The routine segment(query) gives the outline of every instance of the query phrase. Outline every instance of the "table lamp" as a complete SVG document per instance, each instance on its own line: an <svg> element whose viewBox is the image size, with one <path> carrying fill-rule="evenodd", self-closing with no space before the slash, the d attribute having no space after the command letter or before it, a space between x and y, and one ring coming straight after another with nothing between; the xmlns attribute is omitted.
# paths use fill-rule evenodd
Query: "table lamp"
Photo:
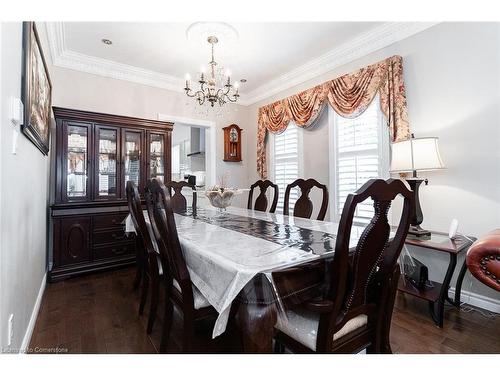
<svg viewBox="0 0 500 375"><path fill-rule="evenodd" d="M418 237L429 237L431 232L420 227L423 220L423 216L419 200L419 188L422 182L428 183L427 179L418 178L417 171L429 171L433 170L444 169L445 167L440 155L438 141L438 137L431 137L415 138L412 134L410 139L398 142L392 143L391 173L403 173L412 172L412 178L405 178L414 193L414 204L409 234Z"/></svg>

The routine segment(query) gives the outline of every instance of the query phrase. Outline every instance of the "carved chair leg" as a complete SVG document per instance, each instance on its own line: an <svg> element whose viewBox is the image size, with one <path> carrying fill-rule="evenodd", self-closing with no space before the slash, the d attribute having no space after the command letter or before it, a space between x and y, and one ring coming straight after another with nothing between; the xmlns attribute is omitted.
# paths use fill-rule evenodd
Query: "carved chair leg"
<svg viewBox="0 0 500 375"><path fill-rule="evenodd" d="M136 249L136 273L135 278L133 284L133 288L136 289L138 288L145 275L144 264L143 256L142 254L143 250L143 246L141 242L137 236L135 237Z"/></svg>
<svg viewBox="0 0 500 375"><path fill-rule="evenodd" d="M285 346L279 340L275 339L274 342L274 353L277 354L281 354L285 353Z"/></svg>
<svg viewBox="0 0 500 375"><path fill-rule="evenodd" d="M376 347L376 346L373 342L367 347L366 348L366 353L369 354L378 354Z"/></svg>
<svg viewBox="0 0 500 375"><path fill-rule="evenodd" d="M193 345L194 337L193 338L194 332L194 328L188 327L185 326L183 330L184 334L183 341L182 347L183 345L182 352L185 353L192 353L193 349Z"/></svg>
<svg viewBox="0 0 500 375"><path fill-rule="evenodd" d="M143 277L143 273L140 266L138 264L137 266L136 273L133 284L133 288L134 290L138 288L140 284Z"/></svg>
<svg viewBox="0 0 500 375"><path fill-rule="evenodd" d="M393 312L397 291L397 287L400 275L399 265L397 265L388 283L389 289L384 295L382 304L385 305L385 311L383 315L384 317L380 327L376 335L375 342L375 353L392 354L392 349L390 343L390 332Z"/></svg>
<svg viewBox="0 0 500 375"><path fill-rule="evenodd" d="M143 279L143 283L142 287L140 303L139 310L139 315L143 315L143 314L147 299L149 284L149 276L146 274L145 274Z"/></svg>
<svg viewBox="0 0 500 375"><path fill-rule="evenodd" d="M151 334L154 324L156 318L159 296L159 281L157 277L153 276L151 281L151 285L152 289L151 293L150 310L148 319L147 334Z"/></svg>
<svg viewBox="0 0 500 375"><path fill-rule="evenodd" d="M168 341L173 320L173 305L169 298L168 294L167 292L165 304L165 309L163 323L161 340L160 347L160 353L166 353L168 345Z"/></svg>
<svg viewBox="0 0 500 375"><path fill-rule="evenodd" d="M183 320L183 341L182 346L183 344L182 350L184 353L188 353L192 352L193 348L193 344L195 332L194 327L194 321L193 317L188 314L184 314Z"/></svg>

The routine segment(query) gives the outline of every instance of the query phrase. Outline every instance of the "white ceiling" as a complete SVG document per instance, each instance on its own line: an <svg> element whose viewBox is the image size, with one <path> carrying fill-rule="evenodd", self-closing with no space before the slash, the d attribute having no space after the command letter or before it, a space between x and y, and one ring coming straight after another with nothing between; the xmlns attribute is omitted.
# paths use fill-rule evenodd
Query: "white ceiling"
<svg viewBox="0 0 500 375"><path fill-rule="evenodd" d="M188 41L186 31L190 24L186 23L140 23L118 22L65 22L61 23L46 23L47 33L54 65L69 67L105 75L107 70L120 70L119 78L137 81L137 76L145 83L164 87L182 90L184 75L189 72L192 77L210 60L210 48L208 43L200 41ZM242 101L247 104L263 98L266 93L271 95L270 83L275 83L283 90L283 80L296 84L298 73L303 74L304 68L315 69L324 67L324 56L338 56L338 52L353 53L346 46L359 47L359 42L373 46L371 36L379 38L389 31L404 30L415 23L347 22L318 22L310 23L231 23L240 36L236 43L222 40L216 45L215 59L226 68L230 69L235 79L245 78L248 82L241 87ZM109 39L114 43L108 46L101 42L103 38ZM430 26L421 23L417 28L417 32ZM311 66L311 61L316 62L315 66Z"/></svg>

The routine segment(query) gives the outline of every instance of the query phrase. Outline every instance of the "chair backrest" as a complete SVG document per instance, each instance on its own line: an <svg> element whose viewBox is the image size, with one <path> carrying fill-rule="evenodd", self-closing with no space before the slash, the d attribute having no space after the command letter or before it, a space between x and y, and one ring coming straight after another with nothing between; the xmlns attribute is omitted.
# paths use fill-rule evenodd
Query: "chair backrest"
<svg viewBox="0 0 500 375"><path fill-rule="evenodd" d="M150 252L154 251L153 239L149 230L146 223L142 208L139 191L136 185L133 181L127 181L126 186L126 191L127 199L129 210L136 233L136 237L137 236L141 242L146 253L143 253L143 256L147 256Z"/></svg>
<svg viewBox="0 0 500 375"><path fill-rule="evenodd" d="M268 180L259 180L250 186L247 209L252 209L253 195L254 189L259 186L260 193L256 199L254 204L253 209L259 211L266 211L268 206L268 200L266 194L268 188L271 187L274 189L274 194L272 203L269 212L274 213L276 209L277 204L279 195L279 186Z"/></svg>
<svg viewBox="0 0 500 375"><path fill-rule="evenodd" d="M313 204L309 197L310 192L313 187L316 187L322 190L322 202L320 210L317 217L317 220L324 220L328 206L328 188L314 179L298 179L286 186L284 201L284 208L283 212L285 215L289 215L289 203L291 189L295 187L299 187L301 191L301 194L299 198L295 203L293 214L294 217L310 218L313 211Z"/></svg>
<svg viewBox="0 0 500 375"><path fill-rule="evenodd" d="M178 213L187 212L187 201L185 197L182 193L182 189L185 187L189 188L193 190L193 194L192 205L193 210L196 210L197 199L196 188L195 186L185 181L169 181L164 184L168 189L170 193L171 197L171 205L174 212ZM173 189L173 194L171 193Z"/></svg>
<svg viewBox="0 0 500 375"><path fill-rule="evenodd" d="M328 345L332 340L332 334L338 331L350 319L361 314L367 314L369 323L376 320L381 289L387 286L395 268L409 228L413 194L404 184L401 180L390 179L386 181L379 179L373 179L366 182L355 194L349 194L343 208L337 236L333 263L327 274L329 281L328 288L326 292L327 298L333 301L333 311L331 315L321 317L318 332L318 345ZM354 214L357 205L369 198L373 199L374 211L373 217L362 233L353 254L350 254L350 238ZM387 215L392 202L398 195L402 195L404 199L403 208L399 224L394 238L390 240L390 226Z"/></svg>
<svg viewBox="0 0 500 375"><path fill-rule="evenodd" d="M146 201L148 212L157 241L162 264L168 272L164 272L168 278L173 278L180 284L183 301L193 304L193 295L190 277L181 248L172 208L170 195L164 184L159 179L153 179L147 182L146 189Z"/></svg>

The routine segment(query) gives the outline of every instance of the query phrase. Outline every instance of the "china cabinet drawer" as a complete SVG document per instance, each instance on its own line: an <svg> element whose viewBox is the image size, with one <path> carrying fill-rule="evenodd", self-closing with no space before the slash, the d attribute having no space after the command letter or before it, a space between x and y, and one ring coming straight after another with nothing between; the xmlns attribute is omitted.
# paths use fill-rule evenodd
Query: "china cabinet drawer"
<svg viewBox="0 0 500 375"><path fill-rule="evenodd" d="M124 219L128 216L128 212L124 212L124 213L112 215L94 216L93 219L93 230L101 230L120 227L124 227Z"/></svg>
<svg viewBox="0 0 500 375"><path fill-rule="evenodd" d="M93 241L93 245L99 245L133 240L133 236L125 233L124 229L117 229L119 230L106 231L94 232L92 236Z"/></svg>
<svg viewBox="0 0 500 375"><path fill-rule="evenodd" d="M93 252L95 260L115 257L120 257L135 254L135 244L132 242L121 242L123 243L118 243L105 246L98 246L94 247Z"/></svg>

